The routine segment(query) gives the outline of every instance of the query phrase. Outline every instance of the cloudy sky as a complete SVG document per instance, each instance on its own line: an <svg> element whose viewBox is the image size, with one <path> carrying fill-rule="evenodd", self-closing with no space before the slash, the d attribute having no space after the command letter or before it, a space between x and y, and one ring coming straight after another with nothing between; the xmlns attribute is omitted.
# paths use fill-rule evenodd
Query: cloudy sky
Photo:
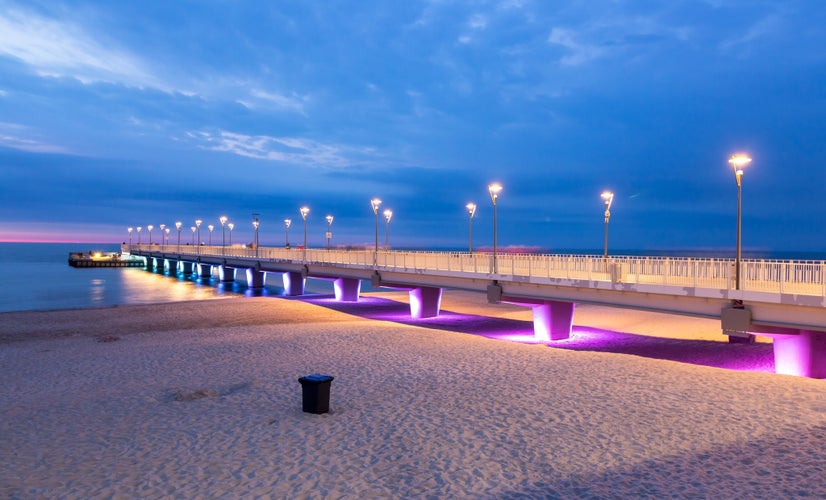
<svg viewBox="0 0 826 500"><path fill-rule="evenodd" d="M236 223L234 242L252 241L251 213L261 213L261 244L283 243L285 218L292 218L291 239L301 236L299 206L309 205L309 245L325 245L326 215L333 214L333 243L371 243L376 223L368 200L378 196L395 213L389 227L391 245L425 248L463 247L468 241L467 201L480 205L473 224L474 246L492 245L493 213L486 185L496 180L504 186L497 209L500 245L524 245L550 249L601 250L603 234L601 191L616 192L610 225L612 249L735 248L737 191L728 156L743 151L753 158L743 180L743 239L745 249L826 250L826 144L826 2L815 0L718 0L284 1L0 1L0 240L124 241L127 227L183 221L185 232L197 217L215 225L222 214Z"/></svg>

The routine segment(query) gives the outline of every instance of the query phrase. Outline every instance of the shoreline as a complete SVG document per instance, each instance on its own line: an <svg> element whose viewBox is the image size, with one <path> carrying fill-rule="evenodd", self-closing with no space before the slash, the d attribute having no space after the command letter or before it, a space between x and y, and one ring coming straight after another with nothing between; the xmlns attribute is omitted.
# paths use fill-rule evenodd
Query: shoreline
<svg viewBox="0 0 826 500"><path fill-rule="evenodd" d="M264 297L107 308L35 313L16 331L42 332L26 341L0 342L0 427L1 439L0 497L170 496L385 497L700 497L756 497L824 496L822 448L826 417L823 381L758 372L737 371L591 349L573 350L520 342L506 342L456 330L454 320L490 327L531 326L520 318L531 313L514 306L491 308L478 304L475 296L446 294L444 319L406 324L391 320L407 310L406 304L370 294L360 316L338 309L329 297L310 301ZM333 374L330 414L303 414L298 377L312 373ZM718 351L739 352L755 347L700 340L655 339L659 346L709 345ZM657 318L636 322L638 329L653 328Z"/></svg>

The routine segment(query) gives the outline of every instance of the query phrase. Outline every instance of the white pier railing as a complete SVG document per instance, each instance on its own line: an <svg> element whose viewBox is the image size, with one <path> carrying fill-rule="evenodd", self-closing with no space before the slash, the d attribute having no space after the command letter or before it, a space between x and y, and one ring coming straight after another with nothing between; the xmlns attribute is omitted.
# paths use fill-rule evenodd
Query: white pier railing
<svg viewBox="0 0 826 500"><path fill-rule="evenodd" d="M663 285L725 290L732 290L735 286L735 263L733 259L709 259L686 257L612 256L606 259L601 256L586 255L524 254L499 253L496 257L496 273L494 273L494 257L492 253L362 250L261 247L257 249L237 247L177 245L144 245L131 246L144 251L200 256L242 258L251 260L300 262L317 265L330 265L410 272L457 273L499 277L515 277L527 279L546 279ZM826 261L796 260L765 260L743 259L741 263L741 290L826 297Z"/></svg>

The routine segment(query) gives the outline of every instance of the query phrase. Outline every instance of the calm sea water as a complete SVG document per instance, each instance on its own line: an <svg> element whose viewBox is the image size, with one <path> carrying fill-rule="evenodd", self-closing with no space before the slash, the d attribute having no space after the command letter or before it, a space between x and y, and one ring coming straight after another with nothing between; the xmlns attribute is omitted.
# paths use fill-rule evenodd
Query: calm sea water
<svg viewBox="0 0 826 500"><path fill-rule="evenodd" d="M89 245L83 244L0 243L0 267L3 271L3 285L0 289L0 312L31 310L102 307L107 306L191 300L217 299L250 295L242 273L238 273L238 281L232 284L215 283L214 279L203 281L196 278L173 278L149 272L139 268L72 268L67 262L69 252L93 251L116 252L121 248L116 244ZM775 258L825 260L826 253L796 253L744 252L744 258ZM332 284L319 280L308 280L306 289L310 293L332 293ZM643 252L642 254L655 254L676 256L693 255L703 257L733 257L713 252ZM279 286L268 283L262 295L280 295L284 290ZM362 291L370 291L369 282L362 282ZM642 253L636 252L622 252L626 255Z"/></svg>

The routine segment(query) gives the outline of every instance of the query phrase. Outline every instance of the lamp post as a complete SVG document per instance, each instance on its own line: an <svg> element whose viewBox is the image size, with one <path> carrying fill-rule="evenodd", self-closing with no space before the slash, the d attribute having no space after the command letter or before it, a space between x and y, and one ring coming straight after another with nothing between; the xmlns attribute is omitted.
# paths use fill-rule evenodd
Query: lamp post
<svg viewBox="0 0 826 500"><path fill-rule="evenodd" d="M142 227L140 226L136 227L136 228L138 235L138 245L142 244L141 243L141 235Z"/></svg>
<svg viewBox="0 0 826 500"><path fill-rule="evenodd" d="M738 192L737 207L736 259L735 260L735 289L740 291L741 242L741 228L742 206L742 185L743 167L749 164L752 160L748 155L738 153L733 155L729 158L729 162L733 169L735 177Z"/></svg>
<svg viewBox="0 0 826 500"><path fill-rule="evenodd" d="M393 213L391 209L386 209L383 213L386 223L386 227L385 250L389 250L389 223L392 217Z"/></svg>
<svg viewBox="0 0 826 500"><path fill-rule="evenodd" d="M207 226L209 231L209 246L211 246L211 238L214 227L215 226L211 224Z"/></svg>
<svg viewBox="0 0 826 500"><path fill-rule="evenodd" d="M601 195L602 200L603 199L605 208L604 215L604 222L605 226L604 237L604 259L607 259L608 253L608 237L609 231L610 209L613 200L614 194L609 191L604 191Z"/></svg>
<svg viewBox="0 0 826 500"><path fill-rule="evenodd" d="M220 223L221 223L222 229L222 255L225 251L224 247L226 246L225 231L225 225L227 221L227 217L226 216L222 216L218 218Z"/></svg>
<svg viewBox="0 0 826 500"><path fill-rule="evenodd" d="M163 246L165 237L164 236L164 230L166 226L165 224L160 224L159 226L161 233L161 246L162 244Z"/></svg>
<svg viewBox="0 0 826 500"><path fill-rule="evenodd" d="M129 244L131 247L132 243L132 235L133 229L132 227L128 227L127 229L129 236Z"/></svg>
<svg viewBox="0 0 826 500"><path fill-rule="evenodd" d="M234 223L228 223L227 226L229 230L229 245L231 248L232 244L232 232L234 228Z"/></svg>
<svg viewBox="0 0 826 500"><path fill-rule="evenodd" d="M258 257L259 236L258 235L259 224L258 213L252 213L253 219L252 224L254 228L254 236L255 256Z"/></svg>
<svg viewBox="0 0 826 500"><path fill-rule="evenodd" d="M331 225L333 221L334 217L332 215L328 215L326 216L327 226L327 231L326 235L327 241L327 249L329 250L331 246Z"/></svg>
<svg viewBox="0 0 826 500"><path fill-rule="evenodd" d="M503 189L500 183L493 183L488 185L489 192L493 206L493 272L494 274L498 273L497 260L497 202L499 194Z"/></svg>
<svg viewBox="0 0 826 500"><path fill-rule="evenodd" d="M153 244L152 243L152 240L151 233L154 226L152 225L147 225L147 229L149 233L149 245Z"/></svg>
<svg viewBox="0 0 826 500"><path fill-rule="evenodd" d="M307 216L310 210L308 207L305 206L300 208L300 213L302 217L304 224L304 232L303 253L303 259L306 260L307 242Z"/></svg>
<svg viewBox="0 0 826 500"><path fill-rule="evenodd" d="M190 227L192 234L192 244L194 247L195 243L196 227L196 226L192 226Z"/></svg>
<svg viewBox="0 0 826 500"><path fill-rule="evenodd" d="M372 198L371 201L371 206L375 216L375 239L374 262L374 266L378 265L377 264L378 240L378 211L379 207L382 202L379 198Z"/></svg>
<svg viewBox="0 0 826 500"><path fill-rule="evenodd" d="M291 219L286 219L284 220L285 228L285 248L289 250L290 246L288 238L288 232L291 225Z"/></svg>
<svg viewBox="0 0 826 500"><path fill-rule="evenodd" d="M180 242L181 232L182 222L178 220L175 224L178 234L178 238L177 243L179 253L180 251Z"/></svg>
<svg viewBox="0 0 826 500"><path fill-rule="evenodd" d="M168 245L169 243L169 235L171 231L171 229L167 227L164 231L165 233L165 245ZM162 236L164 236L163 233Z"/></svg>
<svg viewBox="0 0 826 500"><path fill-rule="evenodd" d="M466 205L469 216L469 253L472 253L473 249L472 242L472 221L475 215L476 209L477 207L475 203L471 202Z"/></svg>
<svg viewBox="0 0 826 500"><path fill-rule="evenodd" d="M203 221L199 219L195 221L195 222L197 229L197 243L198 253L200 253L201 240L200 237L200 229L202 222Z"/></svg>

